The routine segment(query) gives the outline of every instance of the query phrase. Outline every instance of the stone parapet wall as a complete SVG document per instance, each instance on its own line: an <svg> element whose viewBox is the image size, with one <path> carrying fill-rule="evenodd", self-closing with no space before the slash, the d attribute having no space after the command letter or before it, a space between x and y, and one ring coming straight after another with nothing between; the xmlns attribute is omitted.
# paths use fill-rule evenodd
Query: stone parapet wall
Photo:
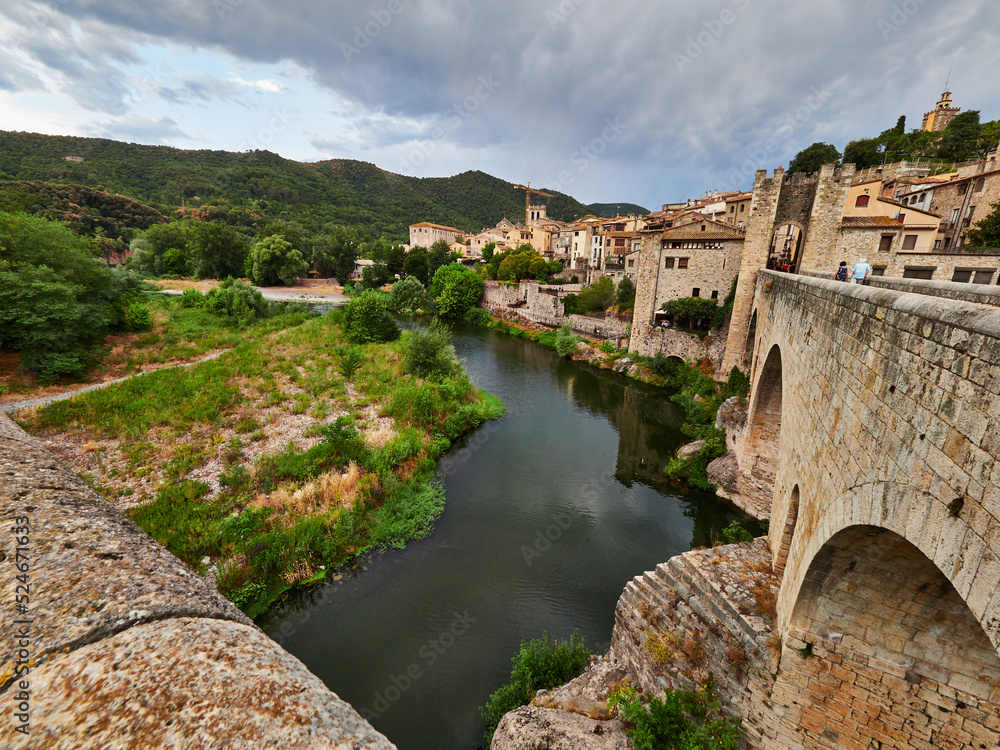
<svg viewBox="0 0 1000 750"><path fill-rule="evenodd" d="M669 356L676 356L687 361L696 362L704 358L710 359L713 364L717 365L723 360L728 333L728 328L710 331L703 339L696 334L649 325L640 321L633 324L629 344L629 350L644 356L653 356L659 353Z"/></svg>
<svg viewBox="0 0 1000 750"><path fill-rule="evenodd" d="M9 715L0 732L0 745L15 748L161 746L328 748L366 748L384 750L394 747L299 662L258 630L237 608L80 480L5 416L0 415L0 513L5 532L0 543L0 572L10 589L3 605L9 608L0 622L0 690L9 706L28 693L30 733L18 733ZM16 575L26 575L31 592L23 611L12 617Z"/></svg>
<svg viewBox="0 0 1000 750"><path fill-rule="evenodd" d="M1000 307L1000 287L988 285L939 281L882 276L874 276L869 278L867 286L967 302L983 304ZM814 278L828 280L832 275L819 271L805 270L800 274ZM996 257L1000 265L1000 256Z"/></svg>

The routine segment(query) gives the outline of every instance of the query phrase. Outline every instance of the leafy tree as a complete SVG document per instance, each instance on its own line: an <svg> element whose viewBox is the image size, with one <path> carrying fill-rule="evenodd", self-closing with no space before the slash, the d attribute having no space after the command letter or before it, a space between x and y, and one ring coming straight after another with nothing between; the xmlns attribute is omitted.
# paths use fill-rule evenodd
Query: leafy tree
<svg viewBox="0 0 1000 750"><path fill-rule="evenodd" d="M277 220L267 224L257 237L257 241L274 236L279 236L287 242L304 257L311 257L312 253L306 231L300 224L283 220Z"/></svg>
<svg viewBox="0 0 1000 750"><path fill-rule="evenodd" d="M164 258L168 250L174 249L176 258L178 253L182 256L188 254L188 238L186 226L178 222L154 225L133 240L130 246L133 254L131 267L140 272L154 276L160 276L168 272L165 267Z"/></svg>
<svg viewBox="0 0 1000 750"><path fill-rule="evenodd" d="M576 350L579 338L572 330L572 324L567 320L558 330L555 337L555 345L557 354L561 357L566 357L571 355Z"/></svg>
<svg viewBox="0 0 1000 750"><path fill-rule="evenodd" d="M434 275L430 292L442 317L460 319L464 317L469 309L477 305L482 295L484 286L483 280L473 271L460 264L454 263L439 268Z"/></svg>
<svg viewBox="0 0 1000 750"><path fill-rule="evenodd" d="M365 290L352 299L344 311L344 328L346 339L355 344L382 343L399 339L401 334L400 328L388 309L386 295L374 290Z"/></svg>
<svg viewBox="0 0 1000 750"><path fill-rule="evenodd" d="M813 173L818 172L823 165L840 162L841 154L835 146L821 142L817 142L799 152L790 163L787 171L791 174L799 172Z"/></svg>
<svg viewBox="0 0 1000 750"><path fill-rule="evenodd" d="M482 254L482 258L484 262L489 263L493 256L497 245L495 242L489 242L483 247Z"/></svg>
<svg viewBox="0 0 1000 750"><path fill-rule="evenodd" d="M307 270L308 264L301 253L279 235L271 235L255 242L247 261L248 276L257 286L272 286L280 282L286 285L291 285L297 277Z"/></svg>
<svg viewBox="0 0 1000 750"><path fill-rule="evenodd" d="M978 148L982 129L979 110L970 110L958 114L948 125L941 138L938 148L938 155L943 158L958 162L967 160L978 156Z"/></svg>
<svg viewBox="0 0 1000 750"><path fill-rule="evenodd" d="M849 142L843 152L843 163L856 165L857 169L862 170L882 163L883 157L883 145L878 138L865 138Z"/></svg>
<svg viewBox="0 0 1000 750"><path fill-rule="evenodd" d="M430 255L427 249L423 247L413 247L406 255L403 262L403 270L407 277L412 277L419 281L422 286L426 286L430 279L429 270Z"/></svg>
<svg viewBox="0 0 1000 750"><path fill-rule="evenodd" d="M170 248L164 254L162 260L162 269L164 274L183 276L189 276L193 271L193 264L191 255L186 249Z"/></svg>
<svg viewBox="0 0 1000 750"><path fill-rule="evenodd" d="M189 244L194 273L199 277L221 279L231 276L241 275L244 270L249 249L249 239L235 228L226 224L210 222L195 222L189 229L190 244Z"/></svg>
<svg viewBox="0 0 1000 750"><path fill-rule="evenodd" d="M142 327L144 323L138 299L139 279L133 275L115 273L92 255L86 241L75 235L67 225L22 213L0 213L0 349L20 352L23 369L34 371L46 382L62 376L81 376L95 361L95 346L109 330L127 328L129 323ZM129 317L128 308L135 304L136 310Z"/></svg>
<svg viewBox="0 0 1000 750"><path fill-rule="evenodd" d="M617 309L623 311L633 307L635 302L636 290L634 284L628 276L624 276L618 285L615 302Z"/></svg>
<svg viewBox="0 0 1000 750"><path fill-rule="evenodd" d="M354 269L359 252L359 248L357 240L357 232L353 229L340 225L327 225L324 233L315 238L313 249L313 266L321 277L334 277L342 284L346 283Z"/></svg>
<svg viewBox="0 0 1000 750"><path fill-rule="evenodd" d="M666 301L661 308L675 319L687 319L689 328L693 328L699 323L712 320L718 306L715 301L707 299L687 297Z"/></svg>
<svg viewBox="0 0 1000 750"><path fill-rule="evenodd" d="M362 286L367 289L381 289L383 286L391 281L392 277L386 264L380 262L376 262L371 265L365 266L362 272Z"/></svg>
<svg viewBox="0 0 1000 750"><path fill-rule="evenodd" d="M434 302L422 283L414 276L409 276L393 284L389 304L390 308L398 314L411 315L421 311L426 313L434 310Z"/></svg>
<svg viewBox="0 0 1000 750"><path fill-rule="evenodd" d="M402 245L393 243L383 238L366 247L366 255L371 259L385 266L390 280L404 272L404 261L406 253Z"/></svg>
<svg viewBox="0 0 1000 750"><path fill-rule="evenodd" d="M983 123L977 148L977 155L981 158L991 151L997 148L1000 143L1000 120L994 120L986 123Z"/></svg>
<svg viewBox="0 0 1000 750"><path fill-rule="evenodd" d="M404 362L404 370L422 378L430 378L434 380L443 380L456 373L459 369L450 331L441 321L435 318L427 328L417 328L411 332L407 341Z"/></svg>
<svg viewBox="0 0 1000 750"><path fill-rule="evenodd" d="M967 232L966 248L1000 248L1000 204L998 204L993 211Z"/></svg>
<svg viewBox="0 0 1000 750"><path fill-rule="evenodd" d="M614 283L610 277L604 276L594 283L587 286L579 293L576 305L581 314L607 309L612 304L616 293Z"/></svg>
<svg viewBox="0 0 1000 750"><path fill-rule="evenodd" d="M432 279L439 268L449 263L451 259L451 254L449 244L443 240L439 240L432 245L429 251L427 269L428 279Z"/></svg>

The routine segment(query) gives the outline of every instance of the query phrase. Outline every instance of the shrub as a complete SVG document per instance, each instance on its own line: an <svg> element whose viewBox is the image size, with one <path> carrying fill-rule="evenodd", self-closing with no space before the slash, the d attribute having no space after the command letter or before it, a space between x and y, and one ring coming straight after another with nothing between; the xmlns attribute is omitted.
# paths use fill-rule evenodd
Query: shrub
<svg viewBox="0 0 1000 750"><path fill-rule="evenodd" d="M205 296L197 289L191 288L184 290L180 298L182 307L189 308L199 308L204 306L206 301Z"/></svg>
<svg viewBox="0 0 1000 750"><path fill-rule="evenodd" d="M662 308L677 321L686 320L690 329L706 321L711 321L719 310L719 306L711 299L689 297L670 300L663 304Z"/></svg>
<svg viewBox="0 0 1000 750"><path fill-rule="evenodd" d="M405 370L419 377L442 380L457 372L458 365L450 331L436 318L428 327L415 329L408 335L404 364Z"/></svg>
<svg viewBox="0 0 1000 750"><path fill-rule="evenodd" d="M355 296L344 310L345 336L354 344L374 343L382 343L399 339L401 334L400 327L390 313L385 294L372 290L366 290Z"/></svg>
<svg viewBox="0 0 1000 750"><path fill-rule="evenodd" d="M471 325L486 327L490 326L493 322L493 317L488 311L480 307L472 307L467 312L465 316L465 322Z"/></svg>
<svg viewBox="0 0 1000 750"><path fill-rule="evenodd" d="M363 356L360 350L354 347L342 347L337 350L341 358L339 369L341 373L347 380L351 380L354 374L360 366L363 360Z"/></svg>
<svg viewBox="0 0 1000 750"><path fill-rule="evenodd" d="M434 302L422 283L414 276L409 276L394 284L389 299L389 306L396 313L406 315L433 312L434 308Z"/></svg>
<svg viewBox="0 0 1000 750"><path fill-rule="evenodd" d="M435 301L440 315L445 318L462 319L470 309L478 304L483 292L484 282L475 272L459 264L451 263L440 267L434 274L430 292Z"/></svg>
<svg viewBox="0 0 1000 750"><path fill-rule="evenodd" d="M560 327L555 336L555 350L560 357L566 357L575 352L579 341L579 337L573 333L571 324L568 320Z"/></svg>
<svg viewBox="0 0 1000 750"><path fill-rule="evenodd" d="M579 282L579 277L576 275L572 275L570 281L571 284L578 284Z"/></svg>
<svg viewBox="0 0 1000 750"><path fill-rule="evenodd" d="M636 750L658 750L662 748L679 748L683 750L738 750L741 731L740 720L725 717L719 707L713 684L709 682L703 689L697 692L681 689L667 690L662 698L651 698L646 705L635 690L629 687L615 687L610 696L608 705L620 711L623 725Z"/></svg>
<svg viewBox="0 0 1000 750"><path fill-rule="evenodd" d="M579 312L583 314L595 311L606 310L614 301L616 293L614 283L610 277L605 276L584 288L578 296L577 305Z"/></svg>
<svg viewBox="0 0 1000 750"><path fill-rule="evenodd" d="M243 281L228 277L221 282L219 287L211 291L204 301L205 308L217 315L228 318L231 323L242 326L247 325L257 318L265 318L270 312L270 306L257 289Z"/></svg>
<svg viewBox="0 0 1000 750"><path fill-rule="evenodd" d="M489 696L486 704L481 710L482 717L487 721L486 744L490 744L497 725L505 714L529 703L539 689L551 689L580 675L586 667L591 652L586 647L581 636L575 630L569 640L563 642L551 640L546 632L541 639L522 642L519 652L512 660L512 669L509 681Z"/></svg>

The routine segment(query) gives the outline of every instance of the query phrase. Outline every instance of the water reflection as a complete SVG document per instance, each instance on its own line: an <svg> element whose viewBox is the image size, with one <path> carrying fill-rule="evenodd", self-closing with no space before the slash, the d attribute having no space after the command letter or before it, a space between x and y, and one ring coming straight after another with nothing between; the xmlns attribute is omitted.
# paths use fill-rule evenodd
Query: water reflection
<svg viewBox="0 0 1000 750"><path fill-rule="evenodd" d="M506 400L510 415L461 440L442 464L448 506L430 538L367 561L335 583L290 597L259 623L341 696L370 717L373 724L403 750L479 747L483 728L477 709L510 672L510 660L522 640L548 633L565 638L577 627L595 649L608 647L617 600L627 580L693 545L706 544L736 513L710 495L681 494L666 485L661 469L682 441L680 413L661 391L591 367L560 360L553 353L515 338L459 329L454 343L474 382Z"/></svg>

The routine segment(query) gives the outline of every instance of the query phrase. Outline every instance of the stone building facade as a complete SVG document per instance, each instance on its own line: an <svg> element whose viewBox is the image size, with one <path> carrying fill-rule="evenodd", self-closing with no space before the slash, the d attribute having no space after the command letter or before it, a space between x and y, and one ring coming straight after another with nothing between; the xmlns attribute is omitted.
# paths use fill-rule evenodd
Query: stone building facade
<svg viewBox="0 0 1000 750"><path fill-rule="evenodd" d="M458 238L464 241L465 233L461 230L451 227L426 222L410 225L410 247L431 247L435 242L443 240L450 245Z"/></svg>

